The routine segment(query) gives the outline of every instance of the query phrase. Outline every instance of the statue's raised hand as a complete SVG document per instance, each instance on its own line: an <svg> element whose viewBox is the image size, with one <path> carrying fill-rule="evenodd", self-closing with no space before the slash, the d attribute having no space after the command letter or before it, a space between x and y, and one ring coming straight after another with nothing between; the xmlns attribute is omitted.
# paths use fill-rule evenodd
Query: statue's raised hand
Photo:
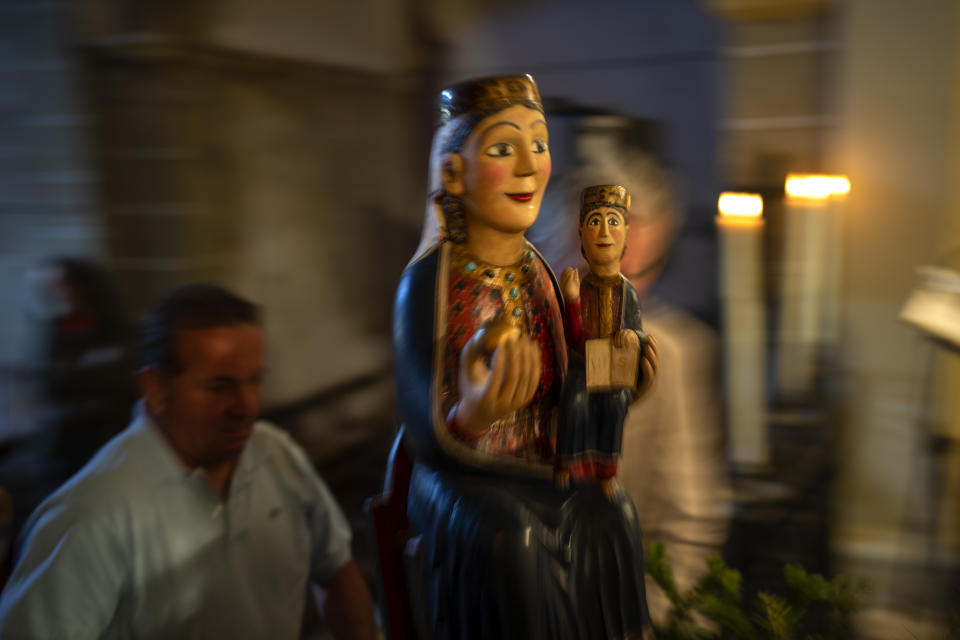
<svg viewBox="0 0 960 640"><path fill-rule="evenodd" d="M577 300L580 295L580 276L578 270L571 267L566 267L562 273L560 279L561 289L565 302L571 302Z"/></svg>
<svg viewBox="0 0 960 640"><path fill-rule="evenodd" d="M484 334L480 331L464 347L460 354L459 381L460 398L456 411L456 419L459 427L476 434L482 433L496 421L507 416L530 402L540 381L542 359L539 344L515 330L501 332L496 345L484 345ZM491 347L493 352L487 368L485 351Z"/></svg>

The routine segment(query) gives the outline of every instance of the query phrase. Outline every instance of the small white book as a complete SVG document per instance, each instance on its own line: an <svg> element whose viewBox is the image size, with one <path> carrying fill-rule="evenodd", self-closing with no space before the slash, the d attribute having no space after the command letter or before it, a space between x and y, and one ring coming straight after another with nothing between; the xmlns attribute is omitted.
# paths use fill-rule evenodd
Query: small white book
<svg viewBox="0 0 960 640"><path fill-rule="evenodd" d="M586 385L589 392L610 390L622 388L635 388L637 378L640 352L639 346L631 345L620 349L614 345L612 338L586 340L585 346L586 368Z"/></svg>

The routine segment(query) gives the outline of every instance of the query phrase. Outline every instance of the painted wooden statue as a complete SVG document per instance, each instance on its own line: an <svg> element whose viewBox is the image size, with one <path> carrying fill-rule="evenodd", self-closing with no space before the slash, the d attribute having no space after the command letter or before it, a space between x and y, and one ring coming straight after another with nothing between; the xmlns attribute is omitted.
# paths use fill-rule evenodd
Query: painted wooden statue
<svg viewBox="0 0 960 640"><path fill-rule="evenodd" d="M577 269L566 268L560 279L565 301L565 334L571 353L570 369L566 379L558 435L555 479L559 487L596 479L607 498L613 498L616 490L615 478L623 434L623 425L629 405L636 399L652 377L657 362L655 342L647 340L643 333L639 297L633 286L620 272L620 262L625 250L626 229L629 222L630 195L625 188L615 185L598 185L585 188L581 193L578 231L582 252L590 268L581 284Z"/></svg>
<svg viewBox="0 0 960 640"><path fill-rule="evenodd" d="M422 578L433 635L438 638L521 638L525 639L622 638L642 634L647 625L641 539L633 504L622 490L608 500L594 484L559 490L553 485L557 424L567 360L558 284L549 266L523 235L536 218L551 168L547 126L537 87L529 75L472 80L451 87L440 93L430 172L431 187L422 244L401 278L394 309L394 351L398 401L409 449L415 460L410 484L408 513L412 534L422 536Z"/></svg>

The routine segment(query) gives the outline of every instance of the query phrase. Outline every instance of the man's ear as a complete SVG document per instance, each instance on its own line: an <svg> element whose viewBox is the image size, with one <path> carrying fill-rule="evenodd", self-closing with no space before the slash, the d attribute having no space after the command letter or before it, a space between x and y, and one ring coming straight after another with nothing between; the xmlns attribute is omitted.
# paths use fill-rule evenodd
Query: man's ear
<svg viewBox="0 0 960 640"><path fill-rule="evenodd" d="M136 382L141 395L145 400L148 411L152 416L160 416L165 413L167 406L166 379L163 373L155 366L141 368L136 375Z"/></svg>
<svg viewBox="0 0 960 640"><path fill-rule="evenodd" d="M463 176L465 165L463 157L459 154L455 153L448 153L443 156L441 167L442 179L444 190L451 195L458 196L464 192Z"/></svg>

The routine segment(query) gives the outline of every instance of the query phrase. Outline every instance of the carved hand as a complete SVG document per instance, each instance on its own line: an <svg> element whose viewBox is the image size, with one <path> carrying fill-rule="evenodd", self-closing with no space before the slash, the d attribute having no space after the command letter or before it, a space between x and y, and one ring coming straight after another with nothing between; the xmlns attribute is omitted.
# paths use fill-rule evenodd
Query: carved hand
<svg viewBox="0 0 960 640"><path fill-rule="evenodd" d="M562 272L560 280L562 293L566 302L571 302L577 300L580 294L580 275L576 268L568 267Z"/></svg>
<svg viewBox="0 0 960 640"><path fill-rule="evenodd" d="M640 386L634 393L634 399L638 399L648 391L654 382L659 366L659 358L656 341L653 336L646 334L646 342L640 365L643 374Z"/></svg>
<svg viewBox="0 0 960 640"><path fill-rule="evenodd" d="M628 329L623 329L615 333L613 343L618 348L622 348L630 346L639 348L640 342L636 332Z"/></svg>
<svg viewBox="0 0 960 640"><path fill-rule="evenodd" d="M477 383L470 370L469 341L460 354L459 384L460 399L456 412L456 420L461 427L477 433L484 431L495 421L507 416L530 402L540 381L541 369L541 355L539 345L526 336L511 335L495 349L491 362L490 373L483 382Z"/></svg>

